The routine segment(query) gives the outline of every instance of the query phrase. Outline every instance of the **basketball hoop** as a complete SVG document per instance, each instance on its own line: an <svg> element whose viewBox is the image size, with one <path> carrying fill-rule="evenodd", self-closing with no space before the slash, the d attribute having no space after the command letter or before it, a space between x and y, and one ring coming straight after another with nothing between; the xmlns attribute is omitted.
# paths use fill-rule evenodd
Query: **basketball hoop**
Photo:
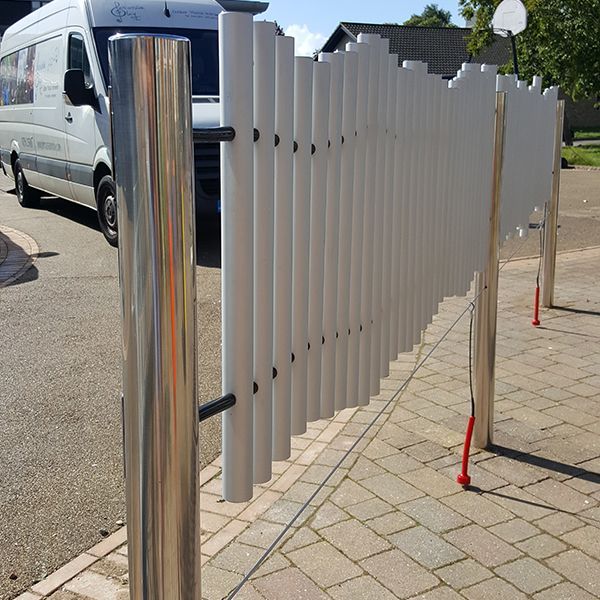
<svg viewBox="0 0 600 600"><path fill-rule="evenodd" d="M518 79L519 73L518 68L515 36L525 30L527 23L527 11L521 0L503 0L498 6L495 11L492 20L493 32L503 37L510 37L512 47L514 71Z"/></svg>

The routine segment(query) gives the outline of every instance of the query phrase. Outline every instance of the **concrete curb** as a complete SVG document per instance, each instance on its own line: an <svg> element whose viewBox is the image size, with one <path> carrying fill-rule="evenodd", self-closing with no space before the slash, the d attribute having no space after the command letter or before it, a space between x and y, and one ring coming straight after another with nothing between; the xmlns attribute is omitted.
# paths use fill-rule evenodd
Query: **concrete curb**
<svg viewBox="0 0 600 600"><path fill-rule="evenodd" d="M33 265L39 254L39 248L35 240L28 235L15 229L4 226L0 226L0 288L7 287L24 275L27 270Z"/></svg>

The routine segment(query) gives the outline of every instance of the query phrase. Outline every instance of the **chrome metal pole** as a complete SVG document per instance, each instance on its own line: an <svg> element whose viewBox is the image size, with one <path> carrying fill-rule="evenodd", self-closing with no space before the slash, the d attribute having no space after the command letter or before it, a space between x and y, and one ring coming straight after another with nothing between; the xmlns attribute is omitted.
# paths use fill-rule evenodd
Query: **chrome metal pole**
<svg viewBox="0 0 600 600"><path fill-rule="evenodd" d="M556 108L556 121L554 141L554 157L552 187L551 198L548 207L544 229L544 242L542 276L542 306L549 307L553 306L556 257L558 214L560 183L561 157L564 111L565 100L558 100Z"/></svg>
<svg viewBox="0 0 600 600"><path fill-rule="evenodd" d="M109 38L112 93L111 98L114 161L119 233L119 260L123 333L124 450L125 457L130 597L134 600L187 600L200 597L200 540L198 495L198 412L196 396L196 344L195 227L189 40L169 36L122 35Z"/></svg>
<svg viewBox="0 0 600 600"><path fill-rule="evenodd" d="M495 383L495 362L497 315L500 217L501 177L503 158L506 92L496 92L496 103L491 205L489 227L487 266L483 273L477 273L476 282L476 311L474 361L475 381L475 410L474 445L479 448L486 448L493 441L493 426Z"/></svg>

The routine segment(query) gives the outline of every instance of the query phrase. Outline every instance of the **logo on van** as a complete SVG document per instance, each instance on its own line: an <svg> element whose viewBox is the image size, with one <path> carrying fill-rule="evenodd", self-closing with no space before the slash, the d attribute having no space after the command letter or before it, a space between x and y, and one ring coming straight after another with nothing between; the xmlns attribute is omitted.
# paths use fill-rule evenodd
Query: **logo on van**
<svg viewBox="0 0 600 600"><path fill-rule="evenodd" d="M122 22L123 17L127 15L127 11L121 6L119 2L114 2L114 6L111 10L111 14L116 17L118 22Z"/></svg>
<svg viewBox="0 0 600 600"><path fill-rule="evenodd" d="M135 21L139 21L141 19L136 12L145 8L139 5L127 6L123 6L119 1L115 1L113 7L110 12L116 19L118 23L122 23L125 18L129 20Z"/></svg>

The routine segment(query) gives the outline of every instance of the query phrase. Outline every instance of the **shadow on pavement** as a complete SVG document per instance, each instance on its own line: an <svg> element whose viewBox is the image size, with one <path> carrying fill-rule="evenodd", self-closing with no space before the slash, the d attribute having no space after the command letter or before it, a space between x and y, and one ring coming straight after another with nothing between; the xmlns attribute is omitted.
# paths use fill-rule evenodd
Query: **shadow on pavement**
<svg viewBox="0 0 600 600"><path fill-rule="evenodd" d="M70 220L94 230L100 232L96 211L86 206L65 200L61 198L48 196L43 198L39 209L46 210L56 215Z"/></svg>
<svg viewBox="0 0 600 600"><path fill-rule="evenodd" d="M596 316L600 316L600 311L594 311L570 307L556 306L552 306L552 309L562 311L578 314L582 314Z"/></svg>
<svg viewBox="0 0 600 600"><path fill-rule="evenodd" d="M220 219L214 217L209 219L197 220L196 233L196 251L197 255L196 260L198 266L217 268L221 268L221 240Z"/></svg>
<svg viewBox="0 0 600 600"><path fill-rule="evenodd" d="M202 217L197 219L196 234L196 241L197 265L212 268L221 268L221 240L220 217ZM96 211L89 207L54 196L43 196L39 209L27 209L34 210L47 211L66 219L87 227L95 231L100 232ZM14 189L6 193L15 195Z"/></svg>
<svg viewBox="0 0 600 600"><path fill-rule="evenodd" d="M566 475L573 478L595 483L600 483L600 474L580 467L535 455L527 453L520 453L511 448L493 444L487 449L491 452L499 456L506 456L514 460ZM513 495L502 493L496 490L487 490L474 485L463 486L466 491L483 495L489 495L510 500L532 506L579 516L577 512L573 512L545 503L542 501L538 502L517 497ZM594 517L586 516L586 518L596 521Z"/></svg>
<svg viewBox="0 0 600 600"><path fill-rule="evenodd" d="M558 333L562 333L589 338L600 339L600 336L595 336L590 334L577 332L539 325L537 329L557 332Z"/></svg>
<svg viewBox="0 0 600 600"><path fill-rule="evenodd" d="M95 210L89 207L54 196L44 195L41 199L39 208L29 208L26 210L41 211L47 211L75 222L86 226L96 231L100 231ZM14 188L5 193L16 196Z"/></svg>
<svg viewBox="0 0 600 600"><path fill-rule="evenodd" d="M600 474L593 471L589 471L580 467L528 453L516 453L513 449L498 445L492 444L489 449L493 454L504 456L510 456L511 459L544 469L550 470L576 478L597 483L600 483Z"/></svg>

